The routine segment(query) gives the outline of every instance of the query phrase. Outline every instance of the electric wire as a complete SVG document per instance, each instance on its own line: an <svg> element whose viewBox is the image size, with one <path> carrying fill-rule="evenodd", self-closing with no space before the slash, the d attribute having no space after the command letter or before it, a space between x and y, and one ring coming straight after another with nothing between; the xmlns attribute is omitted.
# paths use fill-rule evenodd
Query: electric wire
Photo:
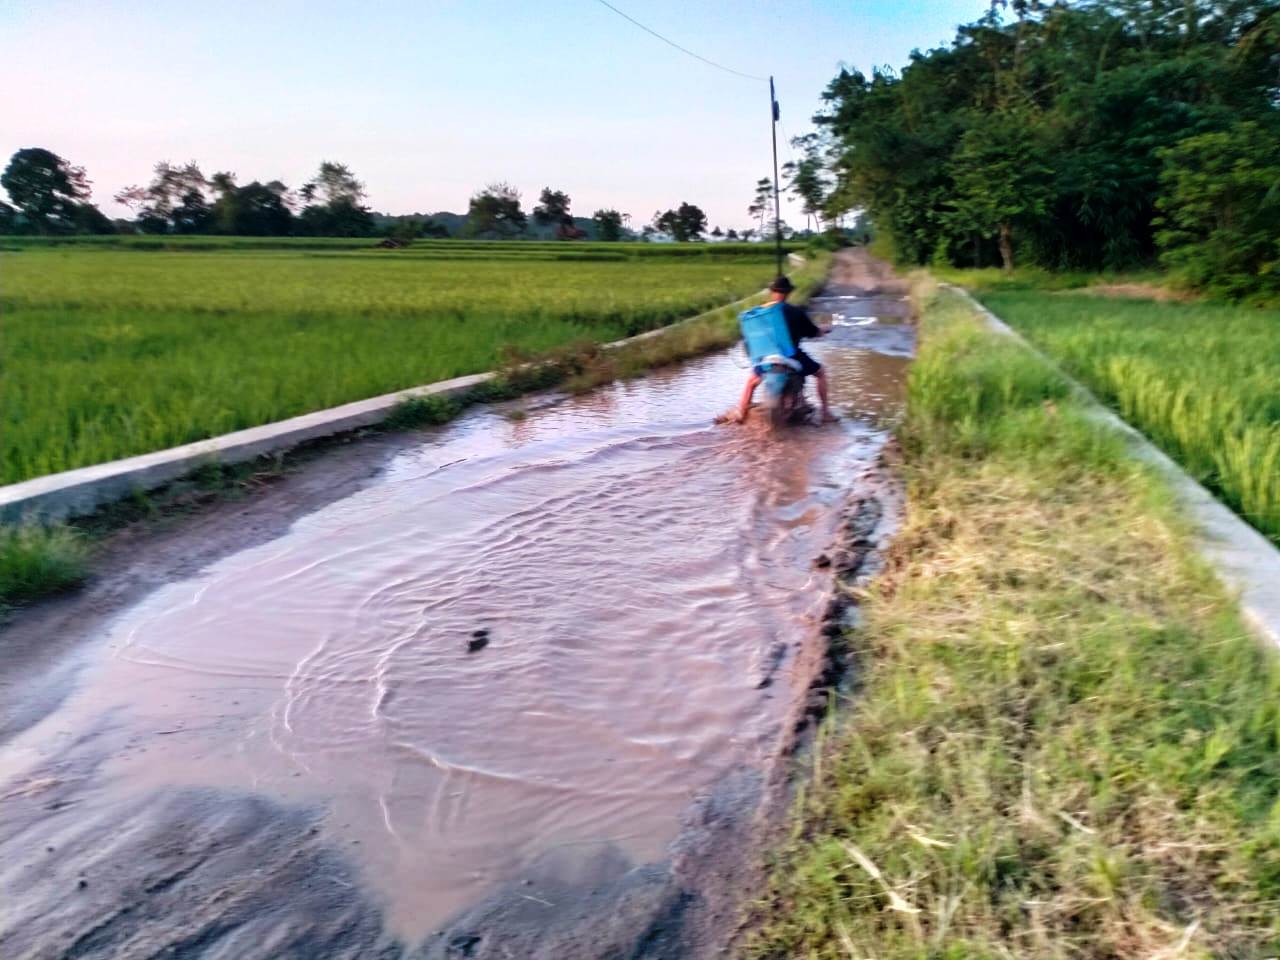
<svg viewBox="0 0 1280 960"><path fill-rule="evenodd" d="M796 157L791 143L791 139L787 132L785 124L780 118L778 124L781 132L783 136L788 155L794 164Z"/></svg>
<svg viewBox="0 0 1280 960"><path fill-rule="evenodd" d="M606 0L596 0L601 4L632 24L679 51L712 67L744 79L761 82L767 82L767 78L744 73L725 66L709 59L673 41L630 16Z"/></svg>
<svg viewBox="0 0 1280 960"><path fill-rule="evenodd" d="M783 136L784 142L793 170L796 163L796 156L791 144L791 139L782 120L778 119L778 126ZM787 193L790 191L790 186L782 192ZM806 222L807 224L808 215L806 215Z"/></svg>

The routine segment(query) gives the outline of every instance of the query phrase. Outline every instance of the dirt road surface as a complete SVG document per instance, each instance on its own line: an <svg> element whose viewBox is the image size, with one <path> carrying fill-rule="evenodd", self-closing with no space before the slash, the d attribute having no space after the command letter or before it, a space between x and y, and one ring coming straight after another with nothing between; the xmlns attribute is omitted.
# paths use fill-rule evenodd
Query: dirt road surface
<svg viewBox="0 0 1280 960"><path fill-rule="evenodd" d="M578 397L542 397L475 412L442 429L340 445L246 501L214 504L193 516L129 529L109 543L94 582L77 596L25 610L0 629L5 699L0 714L0 954L7 958L208 957L712 957L735 933L739 902L755 881L756 845L786 800L791 754L834 673L826 644L836 579L865 571L894 522L897 499L881 458L915 340L901 282L861 252L843 253L816 308L835 317L834 332L811 349L828 368L840 424L768 434L758 425L713 427L713 416L732 403L747 372L740 352L724 352Z"/></svg>

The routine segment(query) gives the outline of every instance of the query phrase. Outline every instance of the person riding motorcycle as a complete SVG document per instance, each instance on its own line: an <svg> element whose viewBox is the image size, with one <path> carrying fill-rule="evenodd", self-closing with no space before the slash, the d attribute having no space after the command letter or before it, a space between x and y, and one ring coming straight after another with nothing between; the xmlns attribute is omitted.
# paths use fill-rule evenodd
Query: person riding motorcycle
<svg viewBox="0 0 1280 960"><path fill-rule="evenodd" d="M786 302L787 298L795 287L785 275L780 275L771 283L768 303L781 303L788 330L795 347L793 358L801 364L800 374L805 377L812 376L816 381L820 403L822 420L829 423L837 418L829 410L827 377L824 368L799 346L801 339L816 339L830 332L830 327L821 327L814 323L806 309ZM736 412L736 418L740 421L745 419L751 406L754 393L763 378L753 369L748 379Z"/></svg>

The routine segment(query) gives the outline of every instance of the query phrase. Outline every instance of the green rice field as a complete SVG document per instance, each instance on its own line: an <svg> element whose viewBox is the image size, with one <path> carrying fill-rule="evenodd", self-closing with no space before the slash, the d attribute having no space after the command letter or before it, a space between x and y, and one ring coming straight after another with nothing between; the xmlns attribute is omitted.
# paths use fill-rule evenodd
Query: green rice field
<svg viewBox="0 0 1280 960"><path fill-rule="evenodd" d="M250 238L113 238L66 244L0 237L0 409L0 482L6 483L176 445L387 392L495 367L508 348L531 353L579 340L607 341L650 329L743 296L763 286L773 274L771 251L760 246L421 241L406 250L375 250L370 240L257 240Z"/></svg>
<svg viewBox="0 0 1280 960"><path fill-rule="evenodd" d="M1280 311L1251 309L1211 303L1172 303L1104 298L1080 294L1008 290L980 294L985 304L1053 357L1264 534L1280 543Z"/></svg>

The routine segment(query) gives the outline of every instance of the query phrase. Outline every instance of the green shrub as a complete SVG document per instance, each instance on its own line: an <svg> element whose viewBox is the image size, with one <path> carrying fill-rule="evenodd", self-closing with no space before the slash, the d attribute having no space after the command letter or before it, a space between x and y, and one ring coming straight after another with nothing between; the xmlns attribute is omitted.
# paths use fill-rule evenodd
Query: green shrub
<svg viewBox="0 0 1280 960"><path fill-rule="evenodd" d="M1161 177L1162 193L1157 202L1162 214L1157 240L1162 248L1161 261L1186 285L1235 300L1280 301L1280 128L1246 120L1226 130L1188 138L1160 153L1165 165Z"/></svg>
<svg viewBox="0 0 1280 960"><path fill-rule="evenodd" d="M383 422L383 426L392 430L401 430L444 423L454 418L462 410L462 403L449 397L434 395L407 398L397 403Z"/></svg>
<svg viewBox="0 0 1280 960"><path fill-rule="evenodd" d="M87 549L81 536L65 526L47 526L36 524L0 525L0 607L27 601L67 589L82 582L87 574Z"/></svg>

